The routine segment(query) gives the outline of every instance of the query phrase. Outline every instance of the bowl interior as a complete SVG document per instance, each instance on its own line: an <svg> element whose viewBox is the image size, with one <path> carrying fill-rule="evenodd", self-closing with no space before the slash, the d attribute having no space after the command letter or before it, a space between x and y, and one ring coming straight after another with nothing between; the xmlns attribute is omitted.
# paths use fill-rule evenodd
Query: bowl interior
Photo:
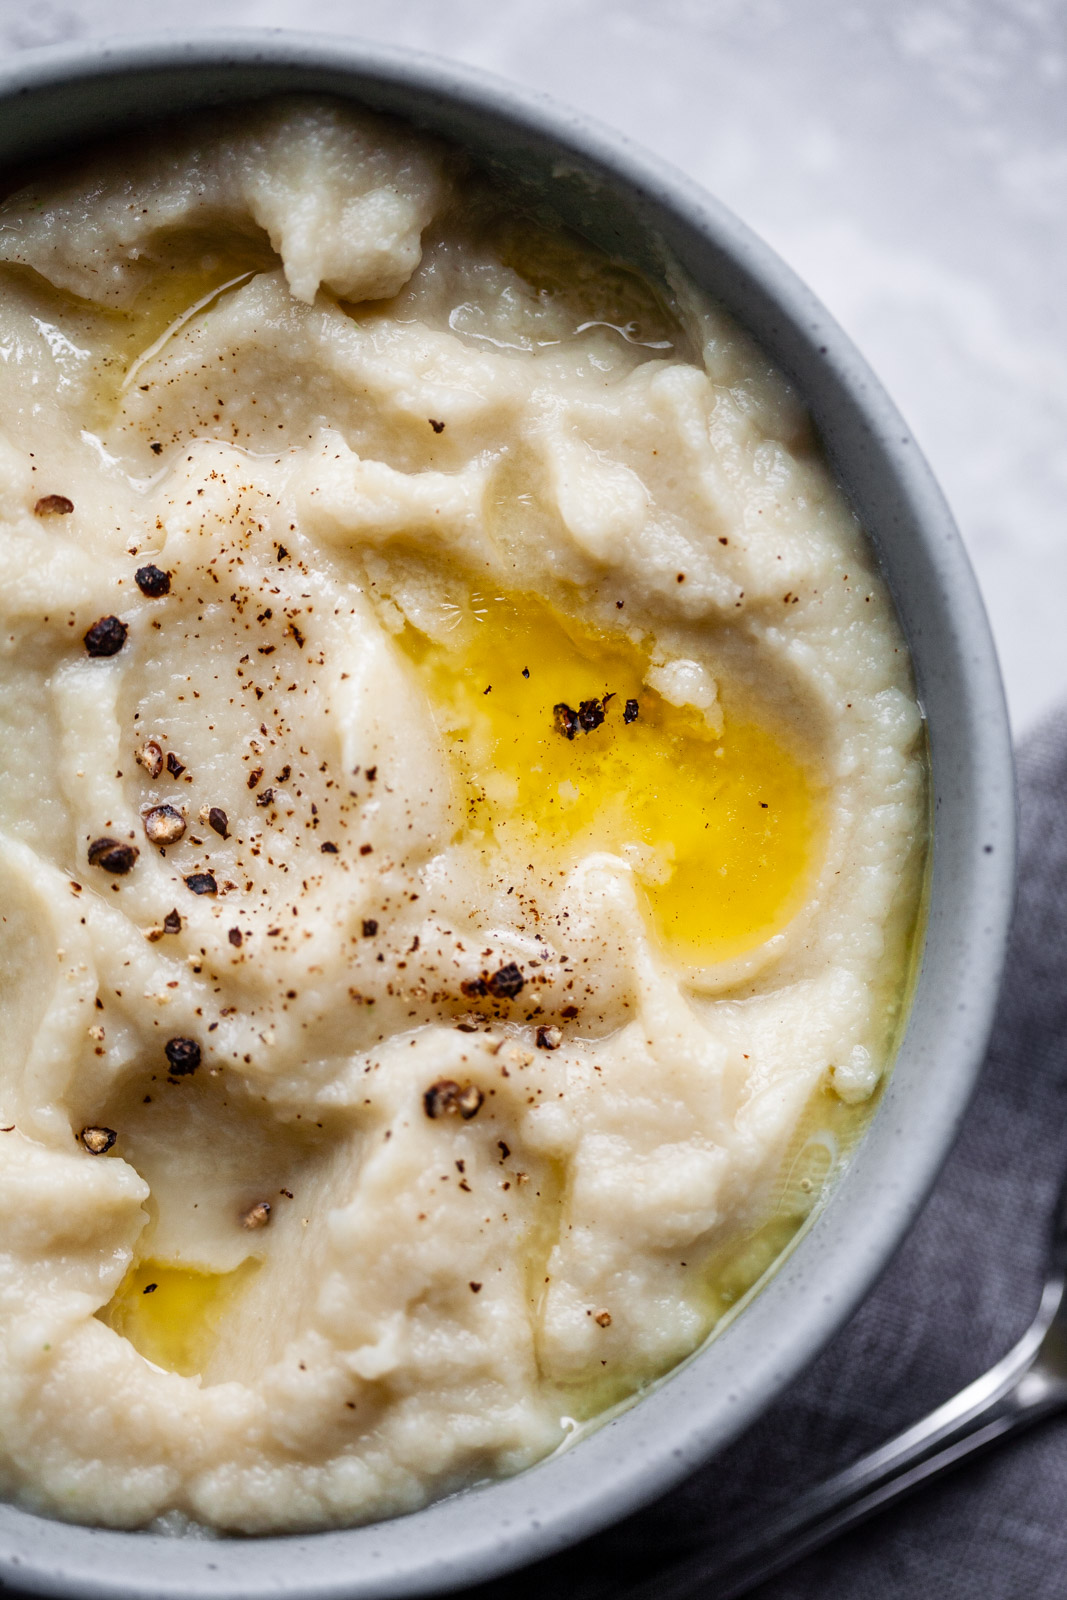
<svg viewBox="0 0 1067 1600"><path fill-rule="evenodd" d="M250 32L39 52L0 72L0 168L13 173L21 164L166 115L287 92L330 93L403 117L465 145L508 181L549 200L557 214L603 247L656 277L666 253L753 334L804 395L839 480L875 547L909 643L930 735L935 834L925 950L905 1037L872 1126L817 1221L738 1320L646 1397L559 1455L513 1479L492 1483L392 1522L305 1538L175 1539L66 1526L0 1505L0 1583L40 1593L109 1596L382 1596L432 1592L468 1584L564 1546L657 1495L738 1433L827 1341L884 1267L937 1174L973 1086L992 1015L1010 912L1014 866L1014 797L1009 736L994 652L980 598L949 513L904 424L856 352L810 293L740 222L682 177L575 113L454 64L336 39Z"/></svg>

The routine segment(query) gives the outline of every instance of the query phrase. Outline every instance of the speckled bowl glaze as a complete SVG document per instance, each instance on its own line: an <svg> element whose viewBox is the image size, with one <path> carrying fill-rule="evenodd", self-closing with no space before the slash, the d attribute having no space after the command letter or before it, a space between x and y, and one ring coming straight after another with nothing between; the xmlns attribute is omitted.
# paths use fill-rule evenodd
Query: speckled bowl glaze
<svg viewBox="0 0 1067 1600"><path fill-rule="evenodd" d="M121 1600L234 1600L265 1596L331 1600L424 1594L462 1587L560 1549L657 1496L739 1433L819 1350L867 1292L906 1230L936 1176L975 1082L995 1002L1012 901L1014 857L1014 791L1009 733L993 645L975 581L944 501L900 417L850 343L791 271L727 212L685 177L569 109L453 63L337 38L249 31L93 44L19 57L0 70L0 163L6 168L163 115L289 91L328 93L400 115L465 145L507 179L550 198L556 212L604 247L655 273L664 244L697 284L749 329L805 395L836 472L878 552L909 643L929 727L933 782L933 860L925 950L906 1034L872 1126L828 1203L793 1252L737 1320L654 1391L567 1450L515 1478L477 1488L390 1522L312 1536L235 1539L168 1538L58 1524L0 1504L0 1586L41 1594Z"/></svg>

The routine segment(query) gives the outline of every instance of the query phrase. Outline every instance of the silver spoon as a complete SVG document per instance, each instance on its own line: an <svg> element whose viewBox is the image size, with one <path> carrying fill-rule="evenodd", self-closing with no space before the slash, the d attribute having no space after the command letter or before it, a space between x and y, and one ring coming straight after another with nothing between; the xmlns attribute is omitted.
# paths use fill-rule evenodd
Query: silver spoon
<svg viewBox="0 0 1067 1600"><path fill-rule="evenodd" d="M1035 1320L1013 1349L985 1375L885 1444L797 1498L783 1510L750 1527L727 1545L686 1559L637 1588L625 1592L624 1600L689 1600L736 1600L763 1582L962 1461L1067 1406L1067 1182L1057 1201L1045 1284Z"/></svg>

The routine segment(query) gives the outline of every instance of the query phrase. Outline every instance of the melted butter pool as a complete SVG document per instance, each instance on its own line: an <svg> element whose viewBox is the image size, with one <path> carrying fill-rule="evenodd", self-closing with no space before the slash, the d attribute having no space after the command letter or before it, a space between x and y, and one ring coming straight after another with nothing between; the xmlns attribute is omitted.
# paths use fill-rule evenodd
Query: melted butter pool
<svg viewBox="0 0 1067 1600"><path fill-rule="evenodd" d="M127 1340L147 1359L160 1367L188 1377L200 1373L210 1357L219 1324L237 1292L255 1269L256 1263L250 1261L227 1273L206 1272L148 1260L133 1265L109 1304L99 1314L102 1321Z"/></svg>
<svg viewBox="0 0 1067 1600"><path fill-rule="evenodd" d="M52 315L69 317L72 308L78 308L87 341L97 353L90 416L93 425L105 430L117 420L128 391L143 381L143 373L168 342L199 317L211 311L225 294L248 283L259 271L270 271L275 265L268 250L256 240L192 231L167 245L164 258L155 262L128 308L91 304L41 282L36 292Z"/></svg>
<svg viewBox="0 0 1067 1600"><path fill-rule="evenodd" d="M810 755L780 724L733 709L727 688L722 732L715 732L695 707L676 707L644 684L649 655L622 634L584 628L531 595L472 596L472 621L456 644L436 642L409 626L399 641L420 669L456 767L465 801L464 830L516 863L539 858L541 868L568 864L592 850L614 851L629 860L643 889L651 922L669 953L694 966L722 962L749 951L783 928L802 905L821 850L823 800ZM610 694L602 725L568 739L559 730L556 705L574 708ZM626 722L626 701L638 702L637 719Z"/></svg>

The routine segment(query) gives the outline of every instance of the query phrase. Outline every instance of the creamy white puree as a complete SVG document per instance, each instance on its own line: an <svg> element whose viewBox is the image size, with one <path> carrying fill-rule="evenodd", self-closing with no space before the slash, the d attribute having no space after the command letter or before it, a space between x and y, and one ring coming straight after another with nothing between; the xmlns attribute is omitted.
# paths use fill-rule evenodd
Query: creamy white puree
<svg viewBox="0 0 1067 1600"><path fill-rule="evenodd" d="M0 1491L23 1505L63 1517L133 1527L168 1511L245 1532L326 1526L395 1513L487 1474L512 1473L560 1444L568 1425L668 1371L714 1323L713 1263L768 1219L812 1108L870 1097L885 1064L903 983L924 832L920 722L901 638L882 581L785 382L726 319L676 287L673 303L570 244L548 289L503 247L499 208L449 150L344 107L289 101L124 145L8 198L0 214L0 1007ZM471 594L542 594L553 611L644 651L648 693L693 711L713 749L731 693L761 706L803 754L823 815L800 909L750 949L694 968L658 940L639 884L670 878L670 845L512 854L469 830L456 755L411 638L447 643L479 627ZM171 1297L198 1371L169 1371L136 1348L145 1293ZM184 837L161 850L146 836L144 813L162 804L184 817ZM111 616L128 630L113 656L89 655L86 631ZM124 875L86 856L100 838L139 852ZM174 1075L163 1047L180 1039L200 1048L197 1070ZM168 594L142 595L134 574L147 564L170 576ZM191 1309L224 1283L199 1342ZM591 742L625 732L618 701ZM500 774L491 801L506 808L519 780ZM113 1130L114 1145L93 1154L82 1130Z"/></svg>

